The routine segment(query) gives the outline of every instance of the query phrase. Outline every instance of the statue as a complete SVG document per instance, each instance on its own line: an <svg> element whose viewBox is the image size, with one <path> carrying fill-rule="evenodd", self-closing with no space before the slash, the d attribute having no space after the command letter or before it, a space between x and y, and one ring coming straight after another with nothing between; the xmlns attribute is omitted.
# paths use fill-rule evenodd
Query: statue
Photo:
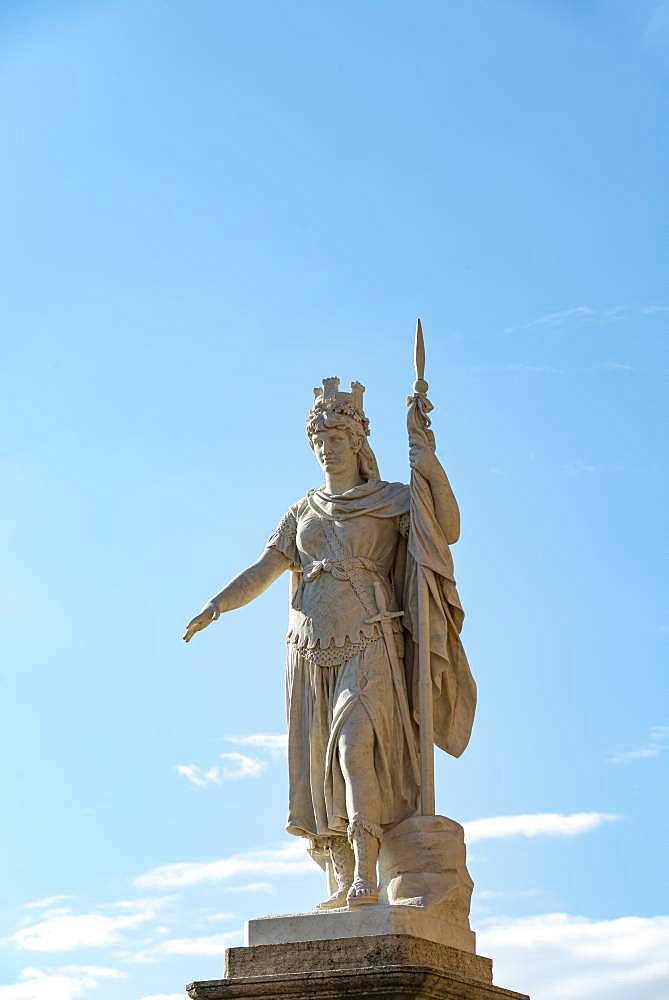
<svg viewBox="0 0 669 1000"><path fill-rule="evenodd" d="M330 864L332 893L316 909L355 908L379 902L377 863L383 836L411 817L434 815L433 743L457 757L469 742L477 692L459 636L463 615L454 579L450 548L459 538L459 510L447 476L436 455L424 371L424 344L419 320L415 348L416 379L408 413L410 485L382 481L369 440L369 423L363 407L364 386L353 381L350 393L339 390L339 378L325 378L316 390L306 426L308 441L323 472L324 484L292 505L279 522L259 559L231 581L187 624L185 642L225 613L253 601L286 571L292 574L292 601L289 615L286 686L289 782L288 832L308 838L313 857Z"/></svg>

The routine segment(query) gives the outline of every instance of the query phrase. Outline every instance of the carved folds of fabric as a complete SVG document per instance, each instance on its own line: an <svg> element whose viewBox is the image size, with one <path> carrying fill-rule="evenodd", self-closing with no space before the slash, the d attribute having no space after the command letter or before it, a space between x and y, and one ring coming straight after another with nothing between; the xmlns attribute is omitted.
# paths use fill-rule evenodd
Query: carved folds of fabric
<svg viewBox="0 0 669 1000"><path fill-rule="evenodd" d="M289 510L281 518L275 530L270 537L267 543L267 547L275 548L288 558L295 569L300 569L299 558L296 545L297 525L293 512Z"/></svg>

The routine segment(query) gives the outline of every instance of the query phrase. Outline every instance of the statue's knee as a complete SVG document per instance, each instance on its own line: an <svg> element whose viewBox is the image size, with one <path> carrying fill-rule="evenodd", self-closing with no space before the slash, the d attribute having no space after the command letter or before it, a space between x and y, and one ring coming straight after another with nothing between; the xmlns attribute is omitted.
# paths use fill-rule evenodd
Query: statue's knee
<svg viewBox="0 0 669 1000"><path fill-rule="evenodd" d="M341 765L346 770L355 765L355 752L353 742L349 733L341 733L338 743L338 751Z"/></svg>
<svg viewBox="0 0 669 1000"><path fill-rule="evenodd" d="M374 734L371 724L365 714L364 718L357 718L349 720L340 735L338 746L339 755L342 766L347 769L365 766L373 749Z"/></svg>

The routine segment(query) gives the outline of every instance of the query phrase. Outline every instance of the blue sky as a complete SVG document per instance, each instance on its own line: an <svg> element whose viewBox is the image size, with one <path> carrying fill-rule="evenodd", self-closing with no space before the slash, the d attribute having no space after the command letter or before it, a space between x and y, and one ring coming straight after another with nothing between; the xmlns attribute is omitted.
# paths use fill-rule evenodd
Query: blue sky
<svg viewBox="0 0 669 1000"><path fill-rule="evenodd" d="M179 638L186 621L228 578L255 558L284 510L321 479L302 432L312 388L326 374L364 381L373 442L384 478L406 481L405 396L412 383L411 348L415 316L423 317L437 444L462 508L463 534L453 553L466 618L464 638L481 696L471 747L459 761L437 755L437 809L467 826L479 950L495 959L496 981L542 1000L664 1000L669 992L666 828L669 749L666 568L667 212L669 3L649 2L314 3L4 2L0 9L0 183L3 223L0 244L0 543L2 547L2 898L0 902L0 1000L177 1000L187 981L222 976L222 951L250 916L310 908L324 893L320 873L283 831L286 802L283 700L283 644L287 586L281 580L253 606L225 617L186 648Z"/></svg>

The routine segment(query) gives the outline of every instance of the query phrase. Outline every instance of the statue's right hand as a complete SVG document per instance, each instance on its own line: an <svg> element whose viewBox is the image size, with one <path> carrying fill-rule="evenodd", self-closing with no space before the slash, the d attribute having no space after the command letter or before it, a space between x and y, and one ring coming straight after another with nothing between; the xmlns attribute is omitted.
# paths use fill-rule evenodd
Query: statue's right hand
<svg viewBox="0 0 669 1000"><path fill-rule="evenodd" d="M213 621L220 617L220 612L214 603L208 603L205 608L188 623L186 630L183 636L184 641L189 642L193 635L207 627Z"/></svg>

